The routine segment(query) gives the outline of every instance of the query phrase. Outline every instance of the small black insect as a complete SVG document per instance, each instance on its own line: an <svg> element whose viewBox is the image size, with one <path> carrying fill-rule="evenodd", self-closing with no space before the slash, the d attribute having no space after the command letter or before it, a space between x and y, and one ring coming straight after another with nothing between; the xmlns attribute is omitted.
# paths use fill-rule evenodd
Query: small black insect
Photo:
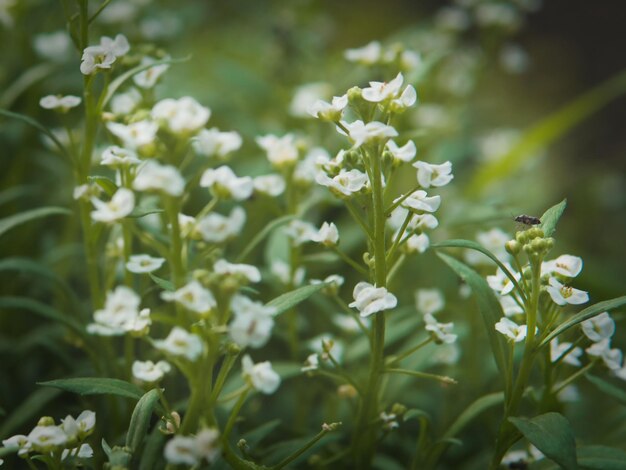
<svg viewBox="0 0 626 470"><path fill-rule="evenodd" d="M538 225L542 222L539 218L527 215L519 215L514 218L515 221L521 223L525 225L533 226L534 225Z"/></svg>

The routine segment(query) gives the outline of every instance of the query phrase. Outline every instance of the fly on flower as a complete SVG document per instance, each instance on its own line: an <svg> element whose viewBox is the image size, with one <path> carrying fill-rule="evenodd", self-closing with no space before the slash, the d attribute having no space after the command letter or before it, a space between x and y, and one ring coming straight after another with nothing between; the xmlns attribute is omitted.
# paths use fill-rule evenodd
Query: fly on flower
<svg viewBox="0 0 626 470"><path fill-rule="evenodd" d="M540 218L539 218L532 216L521 214L523 215L516 216L514 219L515 221L524 225L531 226L539 225L541 222Z"/></svg>

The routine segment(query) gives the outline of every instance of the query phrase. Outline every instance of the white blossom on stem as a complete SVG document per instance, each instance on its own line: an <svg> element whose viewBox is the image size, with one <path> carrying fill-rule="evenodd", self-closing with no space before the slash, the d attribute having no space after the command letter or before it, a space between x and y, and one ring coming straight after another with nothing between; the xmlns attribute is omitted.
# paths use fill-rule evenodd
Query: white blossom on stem
<svg viewBox="0 0 626 470"><path fill-rule="evenodd" d="M589 299L588 293L562 284L554 278L549 278L549 284L546 288L553 301L558 305L574 304L575 305L586 303Z"/></svg>
<svg viewBox="0 0 626 470"><path fill-rule="evenodd" d="M153 343L156 348L165 353L174 356L181 356L186 358L191 361L195 361L203 352L203 344L201 338L194 334L188 332L183 328L176 326L170 332L166 339L162 340L154 340Z"/></svg>
<svg viewBox="0 0 626 470"><path fill-rule="evenodd" d="M281 381L280 376L273 370L270 361L265 361L260 363L254 364L249 355L245 355L242 360L243 377L248 380L255 389L265 394L273 394L278 388Z"/></svg>
<svg viewBox="0 0 626 470"><path fill-rule="evenodd" d="M108 223L116 222L130 214L135 206L135 197L133 192L126 188L119 188L109 201L107 203L96 198L92 198L92 203L96 210L91 212L91 217L94 221Z"/></svg>
<svg viewBox="0 0 626 470"><path fill-rule="evenodd" d="M360 317L366 317L375 313L395 308L397 304L397 298L384 287L377 287L367 282L359 282L355 287L353 291L354 302L350 303L349 306L357 309L360 313Z"/></svg>
<svg viewBox="0 0 626 470"><path fill-rule="evenodd" d="M185 181L181 174L174 166L168 165L163 165L151 159L143 165L139 170L133 182L133 188L138 191L155 191L164 193L176 197L180 196L184 193Z"/></svg>
<svg viewBox="0 0 626 470"><path fill-rule="evenodd" d="M453 179L452 170L452 165L450 161L437 165L421 161L417 161L413 165L417 170L417 180L421 187L428 188L432 186L437 187L441 187L446 185Z"/></svg>

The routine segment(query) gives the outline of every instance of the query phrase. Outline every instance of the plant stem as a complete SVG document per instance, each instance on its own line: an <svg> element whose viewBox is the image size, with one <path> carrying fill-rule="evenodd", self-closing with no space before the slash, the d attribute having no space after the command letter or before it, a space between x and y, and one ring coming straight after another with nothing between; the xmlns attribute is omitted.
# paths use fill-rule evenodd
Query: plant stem
<svg viewBox="0 0 626 470"><path fill-rule="evenodd" d="M393 373L407 375L419 378L429 379L439 381L448 384L455 384L458 382L456 380L450 377L434 374L417 371L410 370L406 369L394 368L387 368L383 370L386 373Z"/></svg>
<svg viewBox="0 0 626 470"><path fill-rule="evenodd" d="M283 468L295 460L307 451L312 447L328 433L331 431L323 428L321 431L302 447L293 453L277 464L271 467L272 470L278 470Z"/></svg>

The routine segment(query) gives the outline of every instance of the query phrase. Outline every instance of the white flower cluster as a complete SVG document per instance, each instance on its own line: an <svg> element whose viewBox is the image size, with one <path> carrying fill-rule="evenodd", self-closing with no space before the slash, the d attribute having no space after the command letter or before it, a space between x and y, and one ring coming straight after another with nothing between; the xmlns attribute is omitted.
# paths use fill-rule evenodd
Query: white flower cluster
<svg viewBox="0 0 626 470"><path fill-rule="evenodd" d="M454 326L452 322L442 323L436 319L435 314L444 308L445 302L442 293L437 289L418 289L415 294L416 306L417 310L423 314L426 330L437 344L451 344L455 342L458 336L451 332Z"/></svg>
<svg viewBox="0 0 626 470"><path fill-rule="evenodd" d="M104 70L111 69L116 59L126 54L130 49L128 41L124 35L119 34L113 39L105 36L100 39L99 45L94 46L90 46L84 49L81 61L80 70L84 75L90 75L100 70Z"/></svg>
<svg viewBox="0 0 626 470"><path fill-rule="evenodd" d="M87 326L87 331L91 334L106 336L111 336L122 335L129 333L135 336L146 335L151 324L150 313L150 309L139 309L140 299L138 295L131 289L125 286L119 286L114 290L107 294L104 308L94 311L94 322Z"/></svg>
<svg viewBox="0 0 626 470"><path fill-rule="evenodd" d="M611 347L611 341L616 329L614 321L606 311L581 323L582 330L586 337L593 343L585 350L588 356L600 359L611 372L615 376L626 381L626 362L623 361L623 352L619 349Z"/></svg>
<svg viewBox="0 0 626 470"><path fill-rule="evenodd" d="M33 453L46 455L61 454L61 460L65 460L69 457L73 459L87 459L93 457L93 451L90 445L83 441L94 432L96 416L93 411L85 410L75 418L68 414L58 426L51 417L42 417L28 435L15 435L2 441L3 449L16 452L20 456L25 456Z"/></svg>

